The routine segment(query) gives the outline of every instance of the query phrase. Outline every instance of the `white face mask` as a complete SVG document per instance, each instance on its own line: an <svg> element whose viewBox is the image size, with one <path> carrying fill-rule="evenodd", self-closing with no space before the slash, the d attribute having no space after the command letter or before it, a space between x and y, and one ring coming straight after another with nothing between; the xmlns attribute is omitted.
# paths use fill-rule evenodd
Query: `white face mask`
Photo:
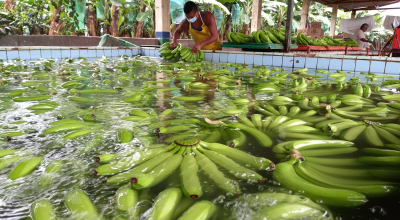
<svg viewBox="0 0 400 220"><path fill-rule="evenodd" d="M196 16L190 19L187 18L187 21L190 23L192 23L196 21L197 19L197 14L196 12Z"/></svg>

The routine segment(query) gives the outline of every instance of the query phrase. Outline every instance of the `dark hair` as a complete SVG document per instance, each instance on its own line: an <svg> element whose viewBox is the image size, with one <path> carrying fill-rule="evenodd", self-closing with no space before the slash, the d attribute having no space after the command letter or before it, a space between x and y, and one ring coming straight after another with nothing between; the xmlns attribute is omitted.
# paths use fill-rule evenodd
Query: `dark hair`
<svg viewBox="0 0 400 220"><path fill-rule="evenodd" d="M187 14L192 12L196 12L198 10L197 6L194 2L190 1L189 1L185 3L184 6L184 13Z"/></svg>
<svg viewBox="0 0 400 220"><path fill-rule="evenodd" d="M362 24L363 25L359 28L361 29L365 27L369 28L368 27L370 26L366 23Z"/></svg>

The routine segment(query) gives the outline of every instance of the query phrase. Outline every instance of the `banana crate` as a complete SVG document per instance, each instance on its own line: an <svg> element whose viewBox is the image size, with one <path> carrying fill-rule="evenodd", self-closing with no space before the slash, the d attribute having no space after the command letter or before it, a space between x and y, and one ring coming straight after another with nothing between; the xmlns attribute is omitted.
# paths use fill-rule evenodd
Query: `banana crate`
<svg viewBox="0 0 400 220"><path fill-rule="evenodd" d="M248 49L258 49L256 50L263 49L269 49L274 50L279 49L279 50L284 48L283 44L275 43L248 43L242 44L236 43L224 42L221 47L243 48ZM295 44L291 44L291 49L296 49L299 47Z"/></svg>

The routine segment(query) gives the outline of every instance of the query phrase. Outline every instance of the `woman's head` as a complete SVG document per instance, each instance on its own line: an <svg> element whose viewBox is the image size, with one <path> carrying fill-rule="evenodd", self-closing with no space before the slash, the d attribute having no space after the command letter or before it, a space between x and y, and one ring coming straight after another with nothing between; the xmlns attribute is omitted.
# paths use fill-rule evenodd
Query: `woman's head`
<svg viewBox="0 0 400 220"><path fill-rule="evenodd" d="M364 32L368 29L369 25L366 23L365 23L361 25L360 29Z"/></svg>

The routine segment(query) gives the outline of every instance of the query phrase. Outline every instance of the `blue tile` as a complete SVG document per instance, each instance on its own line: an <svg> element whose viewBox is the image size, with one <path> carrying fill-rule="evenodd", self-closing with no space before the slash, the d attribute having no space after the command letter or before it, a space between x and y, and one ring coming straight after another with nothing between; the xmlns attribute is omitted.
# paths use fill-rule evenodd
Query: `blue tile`
<svg viewBox="0 0 400 220"><path fill-rule="evenodd" d="M255 55L254 58L254 65L258 66L263 65L263 61L262 58L264 58L260 55Z"/></svg>
<svg viewBox="0 0 400 220"><path fill-rule="evenodd" d="M160 53L157 49L154 53L154 57L155 57L159 58L160 56L159 57ZM132 54L131 50L127 50L127 56L132 56Z"/></svg>
<svg viewBox="0 0 400 220"><path fill-rule="evenodd" d="M236 55L238 54L232 54L228 53L228 62L231 63L235 63L236 59Z"/></svg>
<svg viewBox="0 0 400 220"><path fill-rule="evenodd" d="M5 51L0 51L0 59L3 59L1 60L6 61L7 59L7 52Z"/></svg>
<svg viewBox="0 0 400 220"><path fill-rule="evenodd" d="M62 50L52 50L52 59L61 59L62 58L61 51Z"/></svg>
<svg viewBox="0 0 400 220"><path fill-rule="evenodd" d="M318 58L317 65L317 69L323 69L327 70L329 67L329 59L325 58Z"/></svg>
<svg viewBox="0 0 400 220"><path fill-rule="evenodd" d="M52 50L41 50L41 52L42 58L47 59L51 59L52 58L51 51Z"/></svg>
<svg viewBox="0 0 400 220"><path fill-rule="evenodd" d="M212 60L212 53L204 53L205 55L205 61L211 62Z"/></svg>
<svg viewBox="0 0 400 220"><path fill-rule="evenodd" d="M88 57L93 58L95 58L97 55L96 50L88 50Z"/></svg>
<svg viewBox="0 0 400 220"><path fill-rule="evenodd" d="M383 61L371 61L371 63L370 70L368 71L375 73L384 73L385 71L385 62Z"/></svg>
<svg viewBox="0 0 400 220"><path fill-rule="evenodd" d="M118 52L119 56L126 55L126 53L125 49L119 49ZM154 54L154 53L153 52L153 54Z"/></svg>
<svg viewBox="0 0 400 220"><path fill-rule="evenodd" d="M79 50L71 50L71 58L77 58L81 55L79 55Z"/></svg>
<svg viewBox="0 0 400 220"><path fill-rule="evenodd" d="M118 57L118 50L117 49L112 49L111 52L112 53L112 57ZM148 56L148 52L147 52L147 55L146 56ZM148 51L148 50L147 51Z"/></svg>
<svg viewBox="0 0 400 220"><path fill-rule="evenodd" d="M370 61L368 60L357 60L356 62L356 66L355 71L358 72L368 72L369 70L370 65Z"/></svg>
<svg viewBox="0 0 400 220"><path fill-rule="evenodd" d="M272 56L265 56L264 54L263 59L263 65L266 66L272 66Z"/></svg>
<svg viewBox="0 0 400 220"><path fill-rule="evenodd" d="M345 71L354 71L355 69L355 60L344 59L342 65L342 70Z"/></svg>
<svg viewBox="0 0 400 220"><path fill-rule="evenodd" d="M253 64L254 62L254 55L247 55L246 53L245 58L245 64Z"/></svg>
<svg viewBox="0 0 400 220"><path fill-rule="evenodd" d="M19 58L21 59L30 60L31 59L30 56L30 51L19 51Z"/></svg>
<svg viewBox="0 0 400 220"><path fill-rule="evenodd" d="M305 58L303 57L294 57L294 67L297 68L304 68L305 66Z"/></svg>
<svg viewBox="0 0 400 220"><path fill-rule="evenodd" d="M108 50L104 50L104 55L110 58L111 58L112 54L111 50L109 48Z"/></svg>
<svg viewBox="0 0 400 220"><path fill-rule="evenodd" d="M126 54L129 58L130 57L133 55L132 49L126 49ZM157 51L159 50L155 51L155 57L159 57L159 52Z"/></svg>
<svg viewBox="0 0 400 220"><path fill-rule="evenodd" d="M96 57L101 58L104 54L104 50L102 49L97 49L96 52Z"/></svg>
<svg viewBox="0 0 400 220"><path fill-rule="evenodd" d="M317 58L306 58L305 65L305 67L309 68L316 69L317 65Z"/></svg>
<svg viewBox="0 0 400 220"><path fill-rule="evenodd" d="M133 49L132 51L132 55L135 56L139 54L139 50L137 49Z"/></svg>
<svg viewBox="0 0 400 220"><path fill-rule="evenodd" d="M329 68L329 70L341 70L342 64L342 59L330 59Z"/></svg>
<svg viewBox="0 0 400 220"><path fill-rule="evenodd" d="M281 67L282 65L283 60L282 56L273 56L272 63L273 66L276 67Z"/></svg>
<svg viewBox="0 0 400 220"><path fill-rule="evenodd" d="M227 63L228 61L228 54L226 53L220 53L220 63Z"/></svg>
<svg viewBox="0 0 400 220"><path fill-rule="evenodd" d="M287 67L293 67L294 63L294 57L289 57L283 56L283 61L282 66Z"/></svg>
<svg viewBox="0 0 400 220"><path fill-rule="evenodd" d="M40 58L41 58L41 51L39 50L31 50L30 52L31 56L31 60L36 60Z"/></svg>
<svg viewBox="0 0 400 220"><path fill-rule="evenodd" d="M8 60L12 60L16 58L19 58L19 54L18 52L20 51L7 51L7 56Z"/></svg>
<svg viewBox="0 0 400 220"><path fill-rule="evenodd" d="M212 53L212 62L217 63L221 62L220 61L220 56L219 58L220 54L218 53Z"/></svg>
<svg viewBox="0 0 400 220"><path fill-rule="evenodd" d="M236 57L236 62L234 63L243 64L244 64L244 54L237 54Z"/></svg>
<svg viewBox="0 0 400 220"><path fill-rule="evenodd" d="M150 53L149 54L150 57L154 57L155 51L156 50L149 50Z"/></svg>
<svg viewBox="0 0 400 220"><path fill-rule="evenodd" d="M398 75L400 70L400 62L388 62L386 63L385 74L391 74Z"/></svg>
<svg viewBox="0 0 400 220"><path fill-rule="evenodd" d="M62 59L63 58L70 58L71 56L71 50L61 50ZM32 56L32 50L31 52L31 58Z"/></svg>
<svg viewBox="0 0 400 220"><path fill-rule="evenodd" d="M80 57L82 57L87 58L88 56L88 50L84 49L80 50L79 51Z"/></svg>

